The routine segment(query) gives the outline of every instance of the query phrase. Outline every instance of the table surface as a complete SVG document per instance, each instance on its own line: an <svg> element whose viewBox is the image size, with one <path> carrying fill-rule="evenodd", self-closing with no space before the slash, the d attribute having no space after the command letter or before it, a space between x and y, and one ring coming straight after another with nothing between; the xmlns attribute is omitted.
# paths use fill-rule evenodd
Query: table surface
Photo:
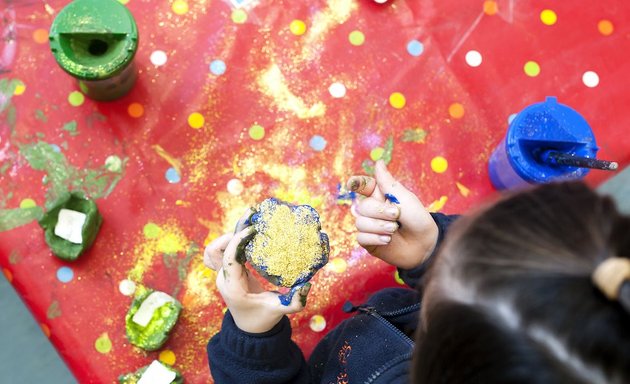
<svg viewBox="0 0 630 384"><path fill-rule="evenodd" d="M316 275L307 310L291 317L296 342L308 353L325 333L346 317L339 308L347 300L358 302L382 287L398 285L393 269L367 255L355 242L349 197L340 187L350 174L368 171L374 158L391 156L390 169L433 210L460 213L496 196L488 178L487 160L505 133L510 115L551 95L583 114L597 136L601 158L617 160L623 166L630 163L627 104L630 99L628 48L630 41L630 3L621 0L565 2L496 0L397 1L382 6L360 0L268 1L165 1L129 0L126 5L137 20L141 41L135 61L140 78L128 96L113 102L95 102L81 96L76 83L57 66L47 44L47 30L66 0L8 2L1 11L0 76L0 267L80 382L108 382L159 357L182 371L188 383L209 382L205 343L218 331L225 307L214 286L214 274L201 264L204 244L232 228L244 209L270 196L316 207L331 241L331 263ZM68 189L84 191L95 199L105 220L93 247L75 263L63 262L52 255L36 221L48 202ZM172 294L183 303L184 313L166 345L159 351L147 353L128 344L123 320L132 299L120 284L128 280ZM594 186L611 175L592 171L586 180Z"/></svg>

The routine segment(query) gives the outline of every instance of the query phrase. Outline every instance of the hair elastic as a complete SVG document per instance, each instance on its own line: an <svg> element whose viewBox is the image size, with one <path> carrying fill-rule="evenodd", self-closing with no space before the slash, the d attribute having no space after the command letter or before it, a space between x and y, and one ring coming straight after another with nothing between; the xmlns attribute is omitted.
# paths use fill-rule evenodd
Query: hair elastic
<svg viewBox="0 0 630 384"><path fill-rule="evenodd" d="M609 300L618 300L620 291L622 286L625 281L630 280L630 258L614 257L607 259L598 265L592 275L592 281Z"/></svg>

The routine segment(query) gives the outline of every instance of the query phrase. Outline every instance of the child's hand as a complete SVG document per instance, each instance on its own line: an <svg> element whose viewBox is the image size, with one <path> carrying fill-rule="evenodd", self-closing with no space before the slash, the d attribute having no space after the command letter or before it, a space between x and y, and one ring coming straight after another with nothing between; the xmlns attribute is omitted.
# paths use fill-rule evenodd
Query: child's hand
<svg viewBox="0 0 630 384"><path fill-rule="evenodd" d="M369 253L397 267L408 269L416 267L429 257L435 248L438 236L438 227L429 213L418 198L395 179L388 171L383 161L378 160L376 164L375 171L375 178L364 176L352 176L347 183L347 188L367 197L359 202L353 214L356 218L356 226L358 230L357 240ZM392 196L399 201L399 205L387 200L385 194Z"/></svg>
<svg viewBox="0 0 630 384"><path fill-rule="evenodd" d="M236 261L237 250L243 239L252 234L253 228L249 226L233 235L229 233L218 238L208 245L204 254L204 263L210 268L218 271L216 285L230 311L236 324L241 330L251 333L263 333L269 331L281 320L283 315L298 312L304 309L304 304L310 287L308 283L299 289L288 306L281 304L278 293L265 291L256 278L250 275L244 265Z"/></svg>

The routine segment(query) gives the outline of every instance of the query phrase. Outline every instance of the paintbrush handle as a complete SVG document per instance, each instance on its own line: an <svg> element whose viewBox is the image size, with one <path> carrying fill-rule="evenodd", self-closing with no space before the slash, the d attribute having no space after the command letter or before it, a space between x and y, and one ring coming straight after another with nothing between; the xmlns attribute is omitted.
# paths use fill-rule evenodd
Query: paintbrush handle
<svg viewBox="0 0 630 384"><path fill-rule="evenodd" d="M615 171L618 167L618 163L616 162L576 156L571 154L550 150L544 151L540 157L541 161L548 164L555 165L571 166L575 167Z"/></svg>

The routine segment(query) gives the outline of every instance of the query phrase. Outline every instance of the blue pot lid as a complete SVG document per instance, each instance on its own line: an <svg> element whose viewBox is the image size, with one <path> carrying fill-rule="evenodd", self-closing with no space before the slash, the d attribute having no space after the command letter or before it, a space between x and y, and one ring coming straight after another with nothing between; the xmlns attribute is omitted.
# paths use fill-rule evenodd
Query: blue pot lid
<svg viewBox="0 0 630 384"><path fill-rule="evenodd" d="M552 150L589 158L595 158L598 150L595 138L591 128L583 116L571 108L558 102L556 97L547 97L545 101L531 105L522 110L510 124L506 139L506 151L511 164L520 177L530 182L537 183L544 183L552 180L575 179L580 179L588 173L590 169L568 166L546 164L539 160L541 153L547 150Z"/></svg>

